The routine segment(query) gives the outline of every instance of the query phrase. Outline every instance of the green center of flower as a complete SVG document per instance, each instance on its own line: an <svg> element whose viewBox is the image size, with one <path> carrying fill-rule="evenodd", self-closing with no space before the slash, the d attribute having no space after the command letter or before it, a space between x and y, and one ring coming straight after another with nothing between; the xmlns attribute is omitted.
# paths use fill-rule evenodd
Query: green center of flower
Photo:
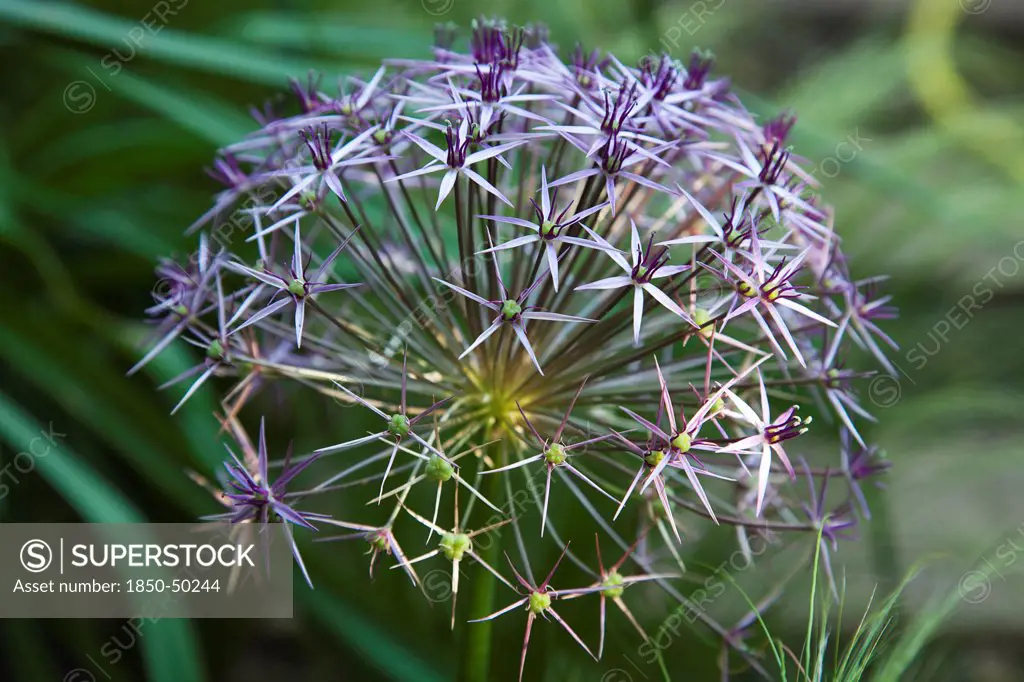
<svg viewBox="0 0 1024 682"><path fill-rule="evenodd" d="M742 279L737 285L737 291L743 296L749 298L753 298L756 294L756 289L749 283Z"/></svg>
<svg viewBox="0 0 1024 682"><path fill-rule="evenodd" d="M549 594L538 592L531 592L529 599L529 605L528 609L530 613L538 615L550 607L551 603L551 597Z"/></svg>
<svg viewBox="0 0 1024 682"><path fill-rule="evenodd" d="M344 102L339 108L339 112L343 115L347 116L352 114L353 108L350 102Z"/></svg>
<svg viewBox="0 0 1024 682"><path fill-rule="evenodd" d="M206 352L207 357L213 360L221 360L224 356L224 348L219 339L214 339L209 345Z"/></svg>
<svg viewBox="0 0 1024 682"><path fill-rule="evenodd" d="M391 435L401 439L408 435L410 430L410 421L407 416L400 414L392 414L388 421L388 430Z"/></svg>
<svg viewBox="0 0 1024 682"><path fill-rule="evenodd" d="M672 438L670 442L673 447L681 453L685 453L689 451L692 441L691 436L684 432L678 434Z"/></svg>
<svg viewBox="0 0 1024 682"><path fill-rule="evenodd" d="M642 282L647 275L649 270L646 266L640 265L635 268L635 273L633 276L633 280L636 282Z"/></svg>
<svg viewBox="0 0 1024 682"><path fill-rule="evenodd" d="M451 561L461 561L465 553L472 550L472 543L471 539L467 534L461 533L445 533L442 537L439 546L442 552L447 559Z"/></svg>
<svg viewBox="0 0 1024 682"><path fill-rule="evenodd" d="M454 467L451 463L436 455L433 455L426 465L425 474L429 479L437 482L445 482L451 479L454 473Z"/></svg>
<svg viewBox="0 0 1024 682"><path fill-rule="evenodd" d="M623 576L616 571L611 571L604 579L601 584L605 588L603 591L604 595L613 599L621 597L625 589Z"/></svg>
<svg viewBox="0 0 1024 682"><path fill-rule="evenodd" d="M522 313L522 307L516 300L504 300L501 306L501 314L504 320L509 321L513 320Z"/></svg>
<svg viewBox="0 0 1024 682"><path fill-rule="evenodd" d="M841 385L841 371L835 368L830 368L825 374L826 385L831 388L839 388Z"/></svg>
<svg viewBox="0 0 1024 682"><path fill-rule="evenodd" d="M560 443L555 442L551 444L544 452L544 457L546 462L552 465L557 466L565 463L567 456L564 446Z"/></svg>
<svg viewBox="0 0 1024 682"><path fill-rule="evenodd" d="M384 129L379 129L374 132L372 136L375 142L382 146L386 145L390 142L391 136L389 131Z"/></svg>
<svg viewBox="0 0 1024 682"><path fill-rule="evenodd" d="M385 552L389 552L389 542L387 533L383 531L378 531L369 536L367 539L371 547L372 551Z"/></svg>
<svg viewBox="0 0 1024 682"><path fill-rule="evenodd" d="M544 220L540 227L540 233L541 237L549 238L555 236L557 231L558 226L555 222L548 220Z"/></svg>
<svg viewBox="0 0 1024 682"><path fill-rule="evenodd" d="M297 297L302 297L306 294L305 283L302 279L293 279L288 286L289 293Z"/></svg>
<svg viewBox="0 0 1024 682"><path fill-rule="evenodd" d="M172 312L173 312L180 317L188 317L189 311L187 307L183 304L177 304L172 308Z"/></svg>
<svg viewBox="0 0 1024 682"><path fill-rule="evenodd" d="M710 312L703 308L696 308L693 312L693 320L700 328L700 333L708 339L712 336L714 329L714 325L708 324L711 319Z"/></svg>
<svg viewBox="0 0 1024 682"><path fill-rule="evenodd" d="M652 467L657 467L665 457L666 453L661 450L656 450L648 453L644 459L647 464Z"/></svg>
<svg viewBox="0 0 1024 682"><path fill-rule="evenodd" d="M318 205L318 198L315 192L309 191L300 193L298 200L298 202L301 208L309 212L316 212Z"/></svg>

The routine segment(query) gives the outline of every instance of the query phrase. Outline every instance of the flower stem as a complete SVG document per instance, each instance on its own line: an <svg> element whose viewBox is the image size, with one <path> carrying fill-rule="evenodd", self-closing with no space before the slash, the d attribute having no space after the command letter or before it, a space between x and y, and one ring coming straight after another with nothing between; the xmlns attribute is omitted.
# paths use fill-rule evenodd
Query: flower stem
<svg viewBox="0 0 1024 682"><path fill-rule="evenodd" d="M458 680L462 682L487 682L490 678L489 674L493 621L485 621L478 623L473 623L467 628L460 665ZM496 578L488 571L483 571L473 583L469 615L470 619L486 616L494 611ZM484 476L481 493L487 498L497 500L501 491L500 476ZM478 549L480 556L492 566L497 566L500 558L498 541L490 541L486 546ZM504 442L499 442L499 466L505 466L508 455Z"/></svg>
<svg viewBox="0 0 1024 682"><path fill-rule="evenodd" d="M489 668L493 621L484 622L472 624L468 630L464 649L466 654L462 657L459 679L462 682L486 682L489 678ZM485 614L493 612L495 579L489 572L484 572L474 583L471 601L471 614ZM496 551L491 550L485 558L489 563L496 558ZM495 548L498 544L492 543Z"/></svg>

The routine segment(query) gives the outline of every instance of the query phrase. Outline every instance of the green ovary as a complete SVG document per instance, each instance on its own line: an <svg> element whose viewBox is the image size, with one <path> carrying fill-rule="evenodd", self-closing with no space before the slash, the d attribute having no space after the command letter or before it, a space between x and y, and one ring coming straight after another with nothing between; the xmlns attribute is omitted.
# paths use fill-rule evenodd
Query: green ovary
<svg viewBox="0 0 1024 682"><path fill-rule="evenodd" d="M445 533L442 537L439 546L442 552L447 559L451 561L460 561L466 552L472 551L472 543L471 539L467 534L459 533Z"/></svg>
<svg viewBox="0 0 1024 682"><path fill-rule="evenodd" d="M451 479L454 473L454 469L453 465L437 455L433 455L426 465L425 474L429 479L439 482L445 482Z"/></svg>
<svg viewBox="0 0 1024 682"><path fill-rule="evenodd" d="M659 450L655 450L650 452L645 458L645 462L652 467L657 467L662 461L666 456L664 451Z"/></svg>
<svg viewBox="0 0 1024 682"><path fill-rule="evenodd" d="M625 589L623 576L615 571L611 571L600 584L605 588L603 591L604 595L613 599L621 597Z"/></svg>
<svg viewBox="0 0 1024 682"><path fill-rule="evenodd" d="M515 300L506 300L502 303L501 312L503 319L507 320L511 320L521 314L522 310L521 306Z"/></svg>
<svg viewBox="0 0 1024 682"><path fill-rule="evenodd" d="M550 607L551 603L551 596L547 594L538 592L531 592L529 599L529 605L528 609L530 613L538 615Z"/></svg>
<svg viewBox="0 0 1024 682"><path fill-rule="evenodd" d="M221 360L224 356L224 350L223 346L219 340L215 339L209 345L206 353L208 358L215 360Z"/></svg>
<svg viewBox="0 0 1024 682"><path fill-rule="evenodd" d="M388 421L388 429L389 433L397 438L403 438L409 434L410 430L410 422L409 418L401 414L393 414Z"/></svg>
<svg viewBox="0 0 1024 682"><path fill-rule="evenodd" d="M681 433L672 438L671 443L672 447L682 453L688 452L690 448L692 440L691 436L685 433Z"/></svg>
<svg viewBox="0 0 1024 682"><path fill-rule="evenodd" d="M389 543L387 534L383 532L376 532L367 538L372 549L376 551L389 552Z"/></svg>
<svg viewBox="0 0 1024 682"><path fill-rule="evenodd" d="M709 325L705 327L711 319L711 315L706 309L700 308L696 308L693 313L693 319L696 324L701 327L700 332L704 337L709 338L711 337L714 331L714 325Z"/></svg>
<svg viewBox="0 0 1024 682"><path fill-rule="evenodd" d="M567 456L564 446L559 443L552 443L544 452L545 461L550 464L557 466L565 463Z"/></svg>

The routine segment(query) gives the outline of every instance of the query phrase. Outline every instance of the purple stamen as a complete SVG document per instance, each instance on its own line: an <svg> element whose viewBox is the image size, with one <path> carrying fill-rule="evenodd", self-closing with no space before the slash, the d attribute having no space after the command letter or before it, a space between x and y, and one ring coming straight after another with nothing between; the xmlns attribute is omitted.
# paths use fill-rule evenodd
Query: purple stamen
<svg viewBox="0 0 1024 682"><path fill-rule="evenodd" d="M796 115L789 112L784 112L777 117L766 122L763 128L763 133L768 144L780 144L784 143L797 119Z"/></svg>
<svg viewBox="0 0 1024 682"><path fill-rule="evenodd" d="M695 49L691 56L689 64L686 70L687 74L682 86L688 90L701 90L704 86L706 79L714 65L715 57L709 52L703 52Z"/></svg>
<svg viewBox="0 0 1024 682"><path fill-rule="evenodd" d="M332 162L331 138L334 132L328 128L327 124L323 123L321 127L317 128L312 127L299 132L310 152L314 167L321 172L327 170Z"/></svg>
<svg viewBox="0 0 1024 682"><path fill-rule="evenodd" d="M779 142L776 140L768 151L762 150L758 154L763 158L762 164L762 168L758 176L759 180L765 185L773 185L777 184L783 171L785 166L789 159L790 153L782 148Z"/></svg>
<svg viewBox="0 0 1024 682"><path fill-rule="evenodd" d="M299 103L302 113L313 113L319 110L323 105L319 95L319 87L321 76L311 71L308 75L306 84L304 85L294 78L289 79L289 86Z"/></svg>

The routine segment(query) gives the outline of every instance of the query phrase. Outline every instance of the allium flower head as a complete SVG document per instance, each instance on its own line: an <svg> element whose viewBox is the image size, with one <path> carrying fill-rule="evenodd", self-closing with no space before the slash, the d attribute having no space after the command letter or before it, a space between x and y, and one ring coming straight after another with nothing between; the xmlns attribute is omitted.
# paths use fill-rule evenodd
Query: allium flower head
<svg viewBox="0 0 1024 682"><path fill-rule="evenodd" d="M894 312L875 290L880 278L853 280L826 204L808 193L814 182L787 145L794 115L759 122L743 105L705 52L679 63L667 55L646 57L635 69L610 55L578 48L566 64L542 29L480 19L462 44L449 26L439 30L432 59L388 61L366 78L346 77L333 88L315 77L293 81L290 105L258 112L259 130L218 153L213 172L226 187L190 229L199 232L199 252L184 266L161 263L158 274L169 283L154 293L155 343L132 372L181 337L206 354L181 402L203 389L224 388L221 408L233 423L273 408L280 423L316 390L327 416L315 433L303 432L315 452L284 463L267 459L263 437L252 461L232 461L225 501L235 522L283 520L298 532L329 524L366 543L372 567L389 560L423 589L413 564L440 556L453 565L452 581L497 581L519 592L514 604L489 616L477 603L452 605L453 621L484 620L521 608L527 617L522 663L535 619L554 619L589 653L591 649L558 612L555 600L573 596L602 617L611 598L644 638L644 614L625 607L622 591L658 590L686 605L675 586L695 523L736 525L741 547L769 521L773 533L815 543L820 528L830 547L854 521L848 500L826 510L823 491L829 477L843 475L850 486L832 486L867 512L859 482L883 470L859 429L872 417L857 399L868 370L852 369L865 356L889 370L882 322ZM624 552L612 567L591 564L570 551L564 520L586 524ZM529 555L562 553L565 590L534 581ZM210 237L233 210L252 223L250 235L215 252ZM848 433L841 455L808 452L802 434ZM792 456L828 460L805 470L821 487L796 485ZM734 634L701 610L697 620L733 647ZM344 503L346 520L315 515L319 502ZM355 434L347 422L357 412L375 425ZM495 516L465 528L474 504ZM428 546L409 555L399 543L419 542L426 534ZM508 567L499 560L499 546L517 555ZM462 490L468 506L442 504ZM751 648L736 651L756 666ZM455 508L454 524L441 510Z"/></svg>

